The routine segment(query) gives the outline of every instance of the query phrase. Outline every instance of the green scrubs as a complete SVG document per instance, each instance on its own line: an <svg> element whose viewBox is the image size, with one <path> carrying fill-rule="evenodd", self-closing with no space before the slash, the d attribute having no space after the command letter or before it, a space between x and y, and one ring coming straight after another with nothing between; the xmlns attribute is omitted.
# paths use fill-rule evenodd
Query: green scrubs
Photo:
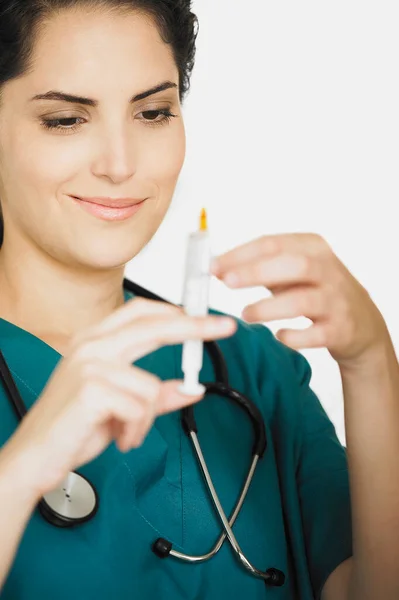
<svg viewBox="0 0 399 600"><path fill-rule="evenodd" d="M204 554L212 548L222 529L202 477L191 443L182 430L179 412L158 417L141 447L124 454L113 443L96 459L78 470L96 486L100 501L98 514L91 521L67 530L49 525L35 510L27 526L11 570L0 594L1 600L141 600L160 598L175 600L219 600L223 598L261 600L309 600L320 597L322 588L330 573L352 554L350 500L346 455L323 408L309 387L310 368L303 356L280 344L265 326L239 322L238 331L231 337L219 342L229 371L230 385L251 398L259 407L265 420L268 445L264 458L260 461L241 512L234 527L236 537L247 558L259 569L278 568L286 573L286 584L280 588L270 588L243 569L227 541L215 558L200 564L184 563L173 558L159 559L151 550L152 541L161 536L171 541L176 549L189 554ZM226 399L210 394L195 407L200 442L217 492L227 515L232 511L250 463L252 440L251 426L240 410ZM36 401L61 357L58 352L30 333L0 318L0 346L27 407ZM164 347L134 363L164 379L181 378L181 345ZM0 384L0 445L4 444L17 426L17 419ZM206 352L200 381L214 381L214 370Z"/></svg>

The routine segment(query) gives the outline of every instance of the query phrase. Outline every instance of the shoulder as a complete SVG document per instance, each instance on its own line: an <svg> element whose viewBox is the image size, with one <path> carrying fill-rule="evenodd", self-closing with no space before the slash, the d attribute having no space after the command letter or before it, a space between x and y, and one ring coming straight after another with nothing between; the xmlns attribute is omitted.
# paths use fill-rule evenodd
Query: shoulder
<svg viewBox="0 0 399 600"><path fill-rule="evenodd" d="M238 384L244 386L261 410L265 418L269 420L274 434L282 438L294 436L301 445L307 439L321 436L335 447L340 448L340 443L336 434L335 427L324 407L311 387L312 370L308 361L301 353L290 348L278 341L270 330L262 324L249 324L234 317L237 322L237 332L228 339L218 341L232 377L231 386ZM240 381L239 373L245 373L245 382ZM218 311L212 311L212 314L225 314Z"/></svg>

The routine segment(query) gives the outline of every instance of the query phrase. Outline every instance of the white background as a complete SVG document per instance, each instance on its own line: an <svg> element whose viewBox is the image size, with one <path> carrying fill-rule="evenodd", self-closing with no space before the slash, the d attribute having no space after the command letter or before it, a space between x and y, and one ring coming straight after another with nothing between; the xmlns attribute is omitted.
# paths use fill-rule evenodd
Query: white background
<svg viewBox="0 0 399 600"><path fill-rule="evenodd" d="M127 266L126 276L175 302L181 301L186 235L197 227L198 215L202 205L208 209L214 252L218 253L263 234L314 231L324 236L338 255L368 290L386 319L397 350L399 337L397 258L399 254L398 208L399 100L398 69L399 64L398 1L330 2L243 0L194 0L193 8L200 21L196 60L191 89L184 106L187 135L187 156L171 209L159 231L147 248ZM303 351L313 367L312 386L336 426L339 437L344 442L343 406L341 385L337 367L327 350ZM261 288L231 291L214 279L211 290L211 306L237 316L246 304L258 300L266 294ZM284 323L268 324L274 332Z"/></svg>

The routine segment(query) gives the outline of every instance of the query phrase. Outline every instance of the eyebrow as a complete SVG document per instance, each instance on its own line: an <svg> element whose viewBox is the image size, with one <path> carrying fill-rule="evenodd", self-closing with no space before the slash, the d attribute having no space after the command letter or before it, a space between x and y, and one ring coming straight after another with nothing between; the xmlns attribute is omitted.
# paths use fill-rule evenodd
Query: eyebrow
<svg viewBox="0 0 399 600"><path fill-rule="evenodd" d="M71 103L84 105L94 107L98 107L98 101L93 99L77 96L54 90L50 90L44 94L39 94L34 96L29 100L59 100ZM129 103L133 103L145 99L150 96L166 90L168 89L177 88L177 84L170 81L166 81L152 88L142 92L136 95L130 99Z"/></svg>

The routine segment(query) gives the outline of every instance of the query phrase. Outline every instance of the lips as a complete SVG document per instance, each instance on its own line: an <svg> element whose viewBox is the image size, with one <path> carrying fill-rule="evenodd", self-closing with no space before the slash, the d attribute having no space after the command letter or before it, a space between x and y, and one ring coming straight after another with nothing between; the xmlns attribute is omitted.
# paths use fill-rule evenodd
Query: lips
<svg viewBox="0 0 399 600"><path fill-rule="evenodd" d="M118 209L119 208L125 208L133 206L144 202L145 198L136 199L134 198L120 198L98 197L81 197L73 196L75 199L94 204L106 207Z"/></svg>
<svg viewBox="0 0 399 600"><path fill-rule="evenodd" d="M82 198L74 196L70 196L70 199L86 212L102 220L109 221L122 221L128 219L137 213L145 203L146 199L140 200L129 198L119 199L101 198Z"/></svg>

